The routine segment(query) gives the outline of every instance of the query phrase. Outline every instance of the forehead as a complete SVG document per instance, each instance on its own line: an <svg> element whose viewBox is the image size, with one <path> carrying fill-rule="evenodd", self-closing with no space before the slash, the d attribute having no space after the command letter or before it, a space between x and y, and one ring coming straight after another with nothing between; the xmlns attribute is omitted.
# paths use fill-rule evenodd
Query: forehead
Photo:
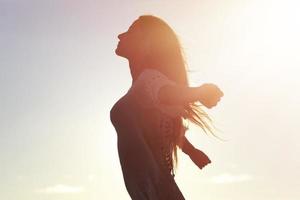
<svg viewBox="0 0 300 200"><path fill-rule="evenodd" d="M130 25L129 29L134 29L138 27L139 21L140 20L136 20Z"/></svg>

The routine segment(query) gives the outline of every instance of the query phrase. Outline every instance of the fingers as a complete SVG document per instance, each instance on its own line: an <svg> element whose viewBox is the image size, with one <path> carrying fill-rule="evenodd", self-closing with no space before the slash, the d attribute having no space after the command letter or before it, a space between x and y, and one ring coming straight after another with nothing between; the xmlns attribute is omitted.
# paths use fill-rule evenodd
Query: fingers
<svg viewBox="0 0 300 200"><path fill-rule="evenodd" d="M215 98L220 100L220 98L224 96L224 94L216 85L215 92L215 96L214 94Z"/></svg>
<svg viewBox="0 0 300 200"><path fill-rule="evenodd" d="M201 169L202 169L207 165L211 163L211 161L207 155L201 151L200 150L198 151L202 153L198 155L201 156L196 159L198 160L194 160L197 162L193 162Z"/></svg>
<svg viewBox="0 0 300 200"><path fill-rule="evenodd" d="M223 97L224 95L224 94L220 89L220 97Z"/></svg>
<svg viewBox="0 0 300 200"><path fill-rule="evenodd" d="M224 93L218 88L215 93L215 95L211 100L210 104L210 108L214 107L215 106L219 103L221 99L224 95Z"/></svg>
<svg viewBox="0 0 300 200"><path fill-rule="evenodd" d="M215 84L211 84L212 88L211 89L212 91L211 92L213 93L215 97L219 97L220 98L224 96L224 94L220 88L216 85Z"/></svg>
<svg viewBox="0 0 300 200"><path fill-rule="evenodd" d="M218 86L216 86L216 93L217 93L219 97L223 97L224 95L224 94Z"/></svg>
<svg viewBox="0 0 300 200"><path fill-rule="evenodd" d="M210 109L216 106L220 100L220 97L219 99L212 102L207 103L205 106Z"/></svg>
<svg viewBox="0 0 300 200"><path fill-rule="evenodd" d="M223 90L222 92L221 90L217 85L209 83L206 83L199 87L202 87L205 95L202 99L201 103L205 106L210 109L211 108L217 105L217 103L222 99L220 98L224 96Z"/></svg>
<svg viewBox="0 0 300 200"><path fill-rule="evenodd" d="M202 169L206 166L212 162L210 161L208 162L201 164L203 165L197 166L201 169Z"/></svg>

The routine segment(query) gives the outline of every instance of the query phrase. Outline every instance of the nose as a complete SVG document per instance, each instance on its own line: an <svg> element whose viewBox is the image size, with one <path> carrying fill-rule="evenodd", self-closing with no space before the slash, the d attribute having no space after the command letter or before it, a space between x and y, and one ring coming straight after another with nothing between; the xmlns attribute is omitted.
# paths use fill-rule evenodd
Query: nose
<svg viewBox="0 0 300 200"><path fill-rule="evenodd" d="M123 37L125 33L122 33L118 35L119 40L121 40Z"/></svg>

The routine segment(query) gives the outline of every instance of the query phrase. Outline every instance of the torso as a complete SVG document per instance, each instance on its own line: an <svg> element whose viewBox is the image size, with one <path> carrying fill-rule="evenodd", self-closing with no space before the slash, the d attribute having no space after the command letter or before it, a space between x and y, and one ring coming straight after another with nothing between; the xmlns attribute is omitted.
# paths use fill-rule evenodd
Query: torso
<svg viewBox="0 0 300 200"><path fill-rule="evenodd" d="M172 151L170 147L170 141L172 137L173 131L173 126L172 119L164 114L156 107L153 104L149 98L140 98L145 96L140 94L146 92L141 84L133 84L126 94L115 103L110 112L111 121L115 128L117 132L119 139L124 136L126 138L124 129L127 129L129 132L134 130L128 130L137 125L143 130L142 133L145 140L159 164L169 171L172 166L172 155L171 157ZM138 96L136 95L137 91L139 92Z"/></svg>

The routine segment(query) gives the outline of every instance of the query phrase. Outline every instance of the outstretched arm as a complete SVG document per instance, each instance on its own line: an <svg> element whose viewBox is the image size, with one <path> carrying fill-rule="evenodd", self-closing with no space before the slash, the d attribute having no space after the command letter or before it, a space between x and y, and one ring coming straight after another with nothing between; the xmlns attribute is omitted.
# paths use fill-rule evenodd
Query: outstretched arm
<svg viewBox="0 0 300 200"><path fill-rule="evenodd" d="M202 94L201 95L202 92L200 87L189 87L178 85L166 85L159 90L158 97L161 102L167 104L174 104L185 105L191 102L193 102L198 101Z"/></svg>
<svg viewBox="0 0 300 200"><path fill-rule="evenodd" d="M194 146L190 143L186 137L185 135L183 138L182 145L181 147L183 152L188 155L191 155L194 150L195 150Z"/></svg>
<svg viewBox="0 0 300 200"><path fill-rule="evenodd" d="M164 86L159 90L158 95L159 101L165 104L182 105L186 105L193 102L199 101L205 106L208 108L214 107L223 95L223 93L216 85L212 84L204 84L198 87L190 87L179 85L168 85Z"/></svg>
<svg viewBox="0 0 300 200"><path fill-rule="evenodd" d="M211 163L211 161L205 153L198 149L194 148L194 147L188 140L184 135L184 137L182 143L182 147L181 147L183 152L188 155L194 163L195 164L201 169L207 165L207 164Z"/></svg>

